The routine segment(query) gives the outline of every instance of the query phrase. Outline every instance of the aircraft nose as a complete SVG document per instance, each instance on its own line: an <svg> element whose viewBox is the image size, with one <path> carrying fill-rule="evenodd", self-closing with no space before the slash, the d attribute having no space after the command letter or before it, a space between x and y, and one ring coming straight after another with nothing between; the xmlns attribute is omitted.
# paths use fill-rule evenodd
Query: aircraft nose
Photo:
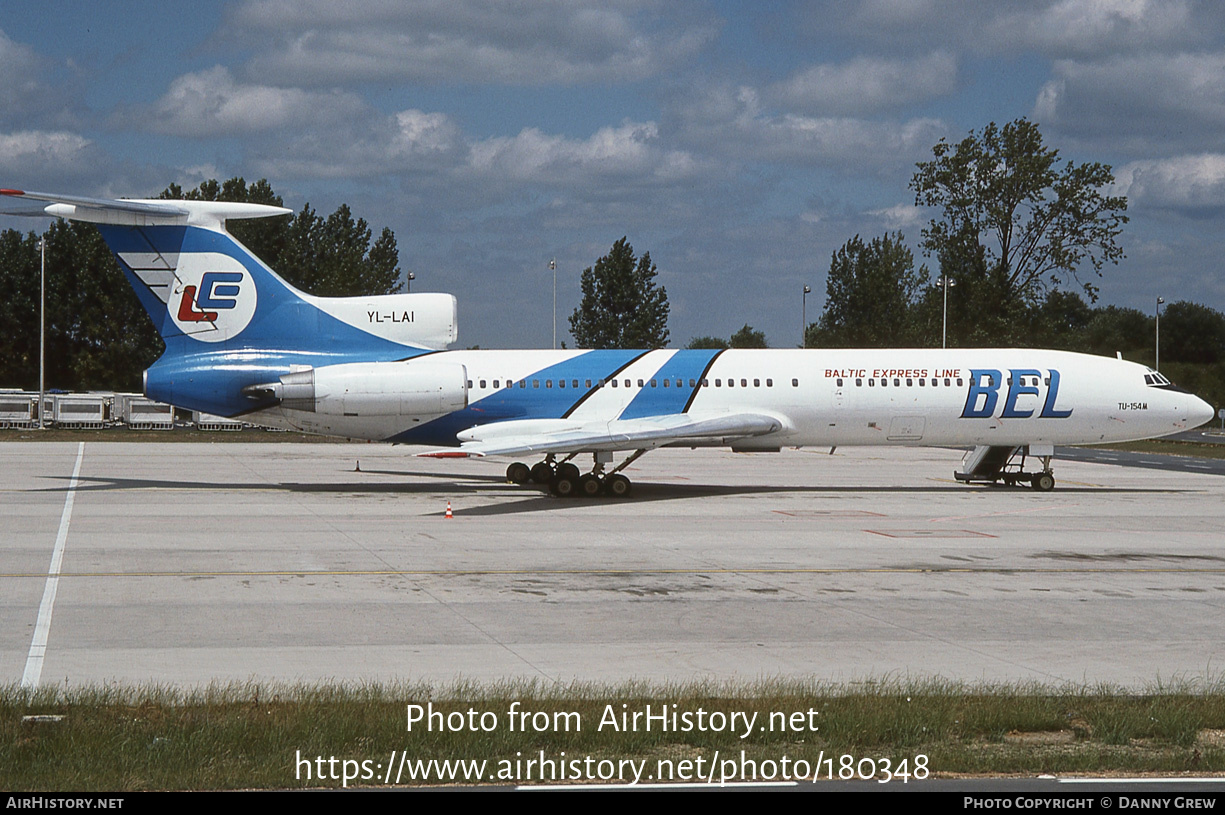
<svg viewBox="0 0 1225 815"><path fill-rule="evenodd" d="M1191 403L1188 413L1188 425L1193 428L1204 424L1211 420L1215 415L1213 407L1203 400L1197 397L1192 397Z"/></svg>

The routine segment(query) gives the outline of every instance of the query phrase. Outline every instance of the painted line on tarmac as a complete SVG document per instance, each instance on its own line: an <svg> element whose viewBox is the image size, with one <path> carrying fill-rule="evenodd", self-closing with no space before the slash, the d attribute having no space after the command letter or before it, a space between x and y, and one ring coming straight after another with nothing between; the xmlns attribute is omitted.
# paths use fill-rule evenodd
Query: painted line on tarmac
<svg viewBox="0 0 1225 815"><path fill-rule="evenodd" d="M884 574L1050 574L1225 574L1225 567L1205 568L1162 567L1033 568L995 567L932 567L903 568L825 568L701 569L697 568L624 570L601 569L551 570L535 569L509 570L454 569L434 570L275 570L253 571L155 571L133 572L59 572L58 578L146 578L235 577L405 576L411 577L450 576L583 576L716 575L764 574L769 575ZM0 579L21 579L46 577L40 573L0 573Z"/></svg>
<svg viewBox="0 0 1225 815"><path fill-rule="evenodd" d="M41 676L54 605L61 573L61 568L85 447L83 440L79 445L73 472L68 488L50 564L33 637L20 685L26 688L37 687Z"/></svg>

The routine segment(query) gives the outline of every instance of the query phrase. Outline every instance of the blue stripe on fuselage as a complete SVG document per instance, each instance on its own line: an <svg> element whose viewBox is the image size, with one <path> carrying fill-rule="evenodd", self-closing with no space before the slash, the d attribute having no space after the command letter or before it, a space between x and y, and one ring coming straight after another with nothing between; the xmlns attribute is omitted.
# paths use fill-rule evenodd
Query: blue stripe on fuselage
<svg viewBox="0 0 1225 815"><path fill-rule="evenodd" d="M674 353L645 385L620 415L621 420L683 413L693 394L701 385L701 378L711 360L718 354L719 350L679 350Z"/></svg>
<svg viewBox="0 0 1225 815"><path fill-rule="evenodd" d="M578 403L599 387L599 383L625 367L645 352L635 350L592 350L522 377L511 387L501 389L469 405L466 409L446 415L391 437L388 441L404 443L456 445L456 433L477 426L507 420L563 418ZM563 379L566 384L565 389L557 386ZM580 383L577 389L572 386L575 379ZM589 379L592 383L590 389L585 385ZM552 387L545 386L552 381Z"/></svg>

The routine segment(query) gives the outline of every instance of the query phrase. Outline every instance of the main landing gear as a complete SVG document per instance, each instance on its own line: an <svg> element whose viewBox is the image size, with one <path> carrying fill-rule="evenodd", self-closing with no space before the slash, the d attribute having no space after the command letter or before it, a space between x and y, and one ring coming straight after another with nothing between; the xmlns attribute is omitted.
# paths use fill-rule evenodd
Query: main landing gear
<svg viewBox="0 0 1225 815"><path fill-rule="evenodd" d="M612 461L612 453L593 453L594 462L592 471L584 474L570 461L578 454L574 452L558 463L553 454L546 455L545 460L530 467L520 461L507 466L506 477L509 482L522 485L532 482L538 484L547 484L553 495L564 498L573 497L594 498L600 496L619 498L628 497L632 490L631 481L619 472L646 452L645 448L637 451L609 473L604 474L604 466Z"/></svg>

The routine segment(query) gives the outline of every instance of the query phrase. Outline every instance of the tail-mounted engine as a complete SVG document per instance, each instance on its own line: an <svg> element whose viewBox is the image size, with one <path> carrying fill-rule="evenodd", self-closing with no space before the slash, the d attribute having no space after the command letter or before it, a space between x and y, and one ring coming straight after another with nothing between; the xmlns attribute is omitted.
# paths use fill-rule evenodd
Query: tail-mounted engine
<svg viewBox="0 0 1225 815"><path fill-rule="evenodd" d="M440 415L466 408L468 401L466 366L455 364L410 361L351 363L311 368L283 375L275 382L257 385L244 389L244 393L255 398L275 398L283 409L340 417Z"/></svg>

